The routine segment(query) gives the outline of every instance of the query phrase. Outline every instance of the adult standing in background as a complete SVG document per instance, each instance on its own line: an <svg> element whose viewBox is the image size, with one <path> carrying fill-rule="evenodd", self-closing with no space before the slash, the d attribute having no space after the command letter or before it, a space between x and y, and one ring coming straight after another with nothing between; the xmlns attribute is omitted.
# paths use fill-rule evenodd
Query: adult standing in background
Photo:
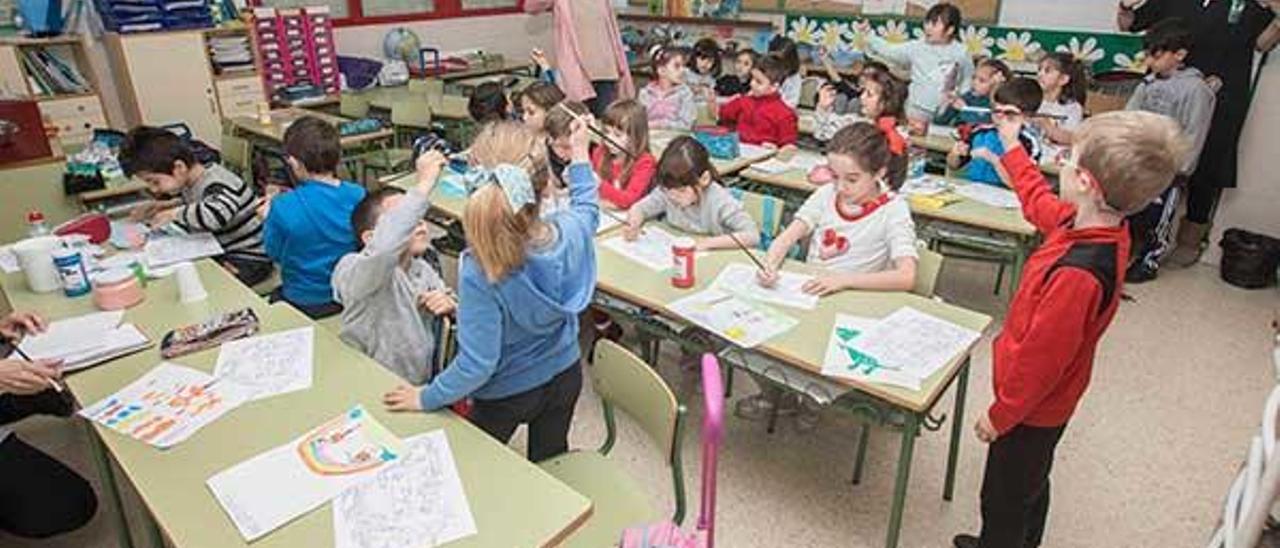
<svg viewBox="0 0 1280 548"><path fill-rule="evenodd" d="M1273 48L1280 37L1280 19L1274 16L1280 9L1280 0L1120 0L1116 23L1122 31L1140 32L1164 19L1178 17L1192 23L1195 43L1186 60L1187 64L1200 70L1217 90L1216 106L1210 129L1195 171L1188 181L1186 216L1179 228L1176 248L1169 256L1168 263L1176 267L1190 266L1196 262L1206 247L1213 216L1223 189L1236 187L1239 140L1249 109L1254 51L1266 52Z"/></svg>
<svg viewBox="0 0 1280 548"><path fill-rule="evenodd" d="M555 61L558 69L559 84L569 99L586 103L598 117L606 107L618 98L633 98L634 86L611 0L526 0L524 6L525 12L534 13L551 11L553 16Z"/></svg>

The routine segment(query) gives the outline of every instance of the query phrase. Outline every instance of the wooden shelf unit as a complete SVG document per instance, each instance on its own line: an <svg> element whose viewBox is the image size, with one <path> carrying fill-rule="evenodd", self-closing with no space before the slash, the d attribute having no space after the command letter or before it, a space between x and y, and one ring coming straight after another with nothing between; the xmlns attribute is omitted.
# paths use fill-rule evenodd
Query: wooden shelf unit
<svg viewBox="0 0 1280 548"><path fill-rule="evenodd" d="M90 63L86 45L80 35L70 34L56 37L44 38L15 37L0 39L0 88L18 97L37 101L42 116L47 124L57 128L56 137L50 139L55 150L81 147L91 140L93 128L107 128L107 122L100 95L100 83ZM32 86L31 78L22 61L25 49L48 49L60 60L74 66L90 90L82 93L48 93L40 92Z"/></svg>

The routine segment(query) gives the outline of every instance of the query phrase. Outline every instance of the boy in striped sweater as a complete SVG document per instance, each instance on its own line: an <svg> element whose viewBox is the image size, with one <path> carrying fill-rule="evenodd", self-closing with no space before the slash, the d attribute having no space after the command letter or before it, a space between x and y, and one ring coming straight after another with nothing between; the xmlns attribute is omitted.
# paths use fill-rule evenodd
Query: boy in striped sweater
<svg viewBox="0 0 1280 548"><path fill-rule="evenodd" d="M172 221L188 232L208 232L214 235L226 253L215 259L243 283L252 287L269 277L273 267L263 248L261 220L254 214L258 196L252 187L235 174L218 164L203 165L197 162L190 147L176 134L164 129L141 126L129 132L122 146L119 159L125 174L145 182L152 194L162 198L136 206L129 218L158 227Z"/></svg>

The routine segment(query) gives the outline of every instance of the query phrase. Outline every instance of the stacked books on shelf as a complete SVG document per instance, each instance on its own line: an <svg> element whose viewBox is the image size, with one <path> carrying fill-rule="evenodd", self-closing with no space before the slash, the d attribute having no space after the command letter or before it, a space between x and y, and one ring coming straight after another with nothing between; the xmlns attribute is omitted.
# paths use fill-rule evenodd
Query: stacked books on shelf
<svg viewBox="0 0 1280 548"><path fill-rule="evenodd" d="M87 81L74 64L70 63L48 48L21 48L21 62L31 87L38 95L56 95L89 93L91 89Z"/></svg>
<svg viewBox="0 0 1280 548"><path fill-rule="evenodd" d="M213 20L208 0L95 0L96 7L108 31L123 33L204 28L213 27Z"/></svg>
<svg viewBox="0 0 1280 548"><path fill-rule="evenodd" d="M245 35L236 35L232 36L219 36L211 37L208 42L211 63L216 74L221 75L252 73L254 69L254 62L249 37Z"/></svg>

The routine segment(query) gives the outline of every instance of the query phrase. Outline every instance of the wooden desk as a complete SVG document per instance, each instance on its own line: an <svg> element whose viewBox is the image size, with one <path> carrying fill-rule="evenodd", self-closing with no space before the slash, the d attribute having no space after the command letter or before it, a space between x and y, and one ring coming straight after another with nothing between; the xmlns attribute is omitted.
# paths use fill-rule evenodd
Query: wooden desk
<svg viewBox="0 0 1280 548"><path fill-rule="evenodd" d="M242 405L170 450L162 451L96 425L92 427L135 487L163 535L175 546L247 546L204 483L210 475L292 439L355 404L362 404L395 433L403 437L443 428L447 433L479 533L450 546L549 546L567 537L591 516L590 501L452 413L394 414L384 411L380 396L399 382L393 375L321 328L315 330L315 368L312 388ZM263 322L263 333L315 324L287 305L270 306L209 261L200 261L199 269L210 298L187 306L177 303L177 289L172 278L149 285L147 301L127 312L126 317L155 339L176 325L202 320L214 313L252 305ZM94 402L129 383L160 362L158 350L154 349L67 377L67 385L82 403ZM252 546L328 546L333 542L330 506L324 505L255 542ZM37 296L26 291L20 276L5 276L4 288L18 309L37 310L54 319L90 311L88 298L66 299L58 293ZM211 372L218 352L214 349L175 360L185 365Z"/></svg>
<svg viewBox="0 0 1280 548"><path fill-rule="evenodd" d="M965 430L964 407L969 367L969 350L954 357L948 365L923 382L919 391L860 381L827 378L820 374L830 331L837 313L855 311L860 316L883 317L905 305L976 331L984 331L992 320L988 316L908 293L846 291L820 299L818 308L811 311L782 307L777 309L800 320L800 324L755 348L747 350L733 347L720 353L724 361L740 360L738 365L757 370L745 361L762 360L800 378L796 384L805 387L822 384L845 392L824 394L839 403L843 401L875 410L900 413L904 418L900 455L886 545L892 548L897 544L916 435L939 398L954 383L956 390L945 484L943 498L951 499L960 437ZM598 292L654 312L669 320L684 323L668 306L672 302L708 287L725 265L732 263L746 263L747 259L737 250L714 251L696 261L696 287L686 291L671 286L668 274L650 271L606 247L597 245ZM803 263L788 261L785 269L813 274L817 269Z"/></svg>
<svg viewBox="0 0 1280 548"><path fill-rule="evenodd" d="M512 61L508 60L498 64L484 66L480 66L461 71L446 72L438 75L432 75L446 82L450 82L478 77L498 74L513 73L524 71L525 72L531 73L533 69L533 64L529 61Z"/></svg>
<svg viewBox="0 0 1280 548"><path fill-rule="evenodd" d="M413 90L407 86L377 87L358 92L347 92L360 96L368 98L371 107L389 111L395 103L410 101L426 101L430 106L433 117L450 120L465 120L470 118L470 114L467 108L468 98L458 95L447 95L432 97L422 90Z"/></svg>
<svg viewBox="0 0 1280 548"><path fill-rule="evenodd" d="M990 238L1003 248L1012 249L1016 254L1011 270L1011 284L1016 288L1019 281L1023 264L1034 248L1038 236L1034 227L1024 219L1020 210L999 208L956 195L959 200L941 208L922 207L911 201L911 211L918 224L917 232L934 246L948 237L947 226L958 226L981 231L985 233L974 237L976 242L983 238ZM796 168L782 173L768 173L750 167L740 174L743 179L778 190L793 204L801 203L816 187L807 181L807 173ZM816 158L821 155L812 151L802 150L796 153L798 157ZM954 186L969 184L977 184L962 179L948 178L947 182Z"/></svg>
<svg viewBox="0 0 1280 548"><path fill-rule="evenodd" d="M771 150L755 156L741 156L731 160L712 158L712 163L715 167L719 175L724 176L736 174L754 163L767 160L775 155L776 151ZM670 130L653 130L650 134L650 148L655 157L660 158L667 145L676 137L690 133Z"/></svg>
<svg viewBox="0 0 1280 548"><path fill-rule="evenodd" d="M305 116L318 118L336 126L349 120L342 117L300 108L284 108L270 111L271 124L262 124L257 117L249 116L234 117L229 120L235 129L257 139L266 141L276 146L282 146L285 132L292 123ZM351 148L375 141L389 139L394 135L392 129L384 129L372 132L342 137L340 143L343 148Z"/></svg>
<svg viewBox="0 0 1280 548"><path fill-rule="evenodd" d="M452 172L446 171L443 179L436 184L429 201L433 210L439 211L451 220L461 220L466 203L465 187L460 176ZM406 190L413 188L416 184L416 174L409 173L390 180L386 184Z"/></svg>

